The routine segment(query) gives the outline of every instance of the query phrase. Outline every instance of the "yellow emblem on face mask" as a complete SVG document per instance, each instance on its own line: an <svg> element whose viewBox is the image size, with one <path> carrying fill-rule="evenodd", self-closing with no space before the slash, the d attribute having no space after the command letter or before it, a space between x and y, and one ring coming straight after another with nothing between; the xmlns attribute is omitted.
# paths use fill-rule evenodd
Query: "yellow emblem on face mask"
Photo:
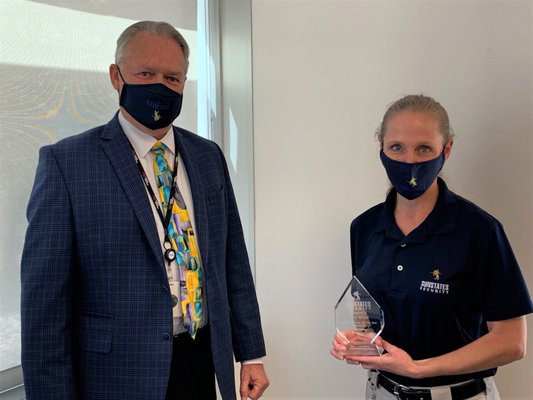
<svg viewBox="0 0 533 400"><path fill-rule="evenodd" d="M436 269L431 272L434 279L435 280L437 281L440 280L441 273L440 272L438 269Z"/></svg>
<svg viewBox="0 0 533 400"><path fill-rule="evenodd" d="M416 187L417 185L416 178L414 177L412 177L409 181L408 183L413 187Z"/></svg>
<svg viewBox="0 0 533 400"><path fill-rule="evenodd" d="M161 117L161 114L160 116L159 111L155 110L154 109L153 119L154 121L158 121Z"/></svg>

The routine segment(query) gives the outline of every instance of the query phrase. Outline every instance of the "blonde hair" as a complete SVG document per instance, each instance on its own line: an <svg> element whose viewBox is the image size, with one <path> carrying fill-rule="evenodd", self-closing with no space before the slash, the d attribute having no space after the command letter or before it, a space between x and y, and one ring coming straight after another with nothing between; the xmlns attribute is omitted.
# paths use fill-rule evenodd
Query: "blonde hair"
<svg viewBox="0 0 533 400"><path fill-rule="evenodd" d="M419 94L421 95L408 95L398 100L391 104L385 113L382 121L375 134L382 145L387 128L387 125L392 117L404 111L418 111L434 115L439 124L439 129L444 139L444 143L448 143L455 135L450 125L448 114L444 107L441 104L431 97Z"/></svg>

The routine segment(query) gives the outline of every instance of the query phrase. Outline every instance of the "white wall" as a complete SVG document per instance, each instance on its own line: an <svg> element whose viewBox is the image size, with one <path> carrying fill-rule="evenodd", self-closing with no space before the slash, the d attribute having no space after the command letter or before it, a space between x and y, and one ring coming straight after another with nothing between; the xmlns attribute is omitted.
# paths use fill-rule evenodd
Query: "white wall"
<svg viewBox="0 0 533 400"><path fill-rule="evenodd" d="M451 158L444 169L450 187L502 220L532 292L533 228L533 3L529 1L386 1L252 0L252 28L256 228L256 278L268 349L266 364L272 383L264 399L361 399L366 375L357 367L350 367L331 358L328 353L334 328L333 305L350 277L349 224L355 216L384 198L387 186L373 133L389 103L406 93L425 93L433 96L447 107L458 138ZM503 399L527 399L533 392L533 342L530 333L528 358L499 370L497 379ZM528 319L531 333L533 318Z"/></svg>

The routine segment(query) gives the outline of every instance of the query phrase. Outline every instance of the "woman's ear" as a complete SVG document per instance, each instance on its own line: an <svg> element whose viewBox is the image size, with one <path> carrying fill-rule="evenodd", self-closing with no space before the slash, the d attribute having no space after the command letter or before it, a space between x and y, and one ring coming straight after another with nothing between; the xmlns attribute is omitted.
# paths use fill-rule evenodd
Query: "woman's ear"
<svg viewBox="0 0 533 400"><path fill-rule="evenodd" d="M450 139L447 143L444 149L445 156L445 160L447 160L449 157L451 153L453 145L453 139Z"/></svg>

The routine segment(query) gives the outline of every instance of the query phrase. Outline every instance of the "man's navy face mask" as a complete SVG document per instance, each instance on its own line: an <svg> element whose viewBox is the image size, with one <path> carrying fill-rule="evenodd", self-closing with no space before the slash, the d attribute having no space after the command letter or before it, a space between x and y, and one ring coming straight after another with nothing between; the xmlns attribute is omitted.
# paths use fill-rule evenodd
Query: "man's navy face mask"
<svg viewBox="0 0 533 400"><path fill-rule="evenodd" d="M151 84L130 84L126 83L120 71L117 67L119 73L124 83L120 95L120 105L138 122L147 128L153 130L161 129L170 125L179 116L181 109L183 96L179 93L172 90L163 84L159 83Z"/></svg>
<svg viewBox="0 0 533 400"><path fill-rule="evenodd" d="M407 163L394 160L386 156L382 148L380 152L380 157L389 179L397 192L408 200L412 200L422 195L431 185L437 177L444 164L445 158L444 149L441 155L431 160L417 163Z"/></svg>

